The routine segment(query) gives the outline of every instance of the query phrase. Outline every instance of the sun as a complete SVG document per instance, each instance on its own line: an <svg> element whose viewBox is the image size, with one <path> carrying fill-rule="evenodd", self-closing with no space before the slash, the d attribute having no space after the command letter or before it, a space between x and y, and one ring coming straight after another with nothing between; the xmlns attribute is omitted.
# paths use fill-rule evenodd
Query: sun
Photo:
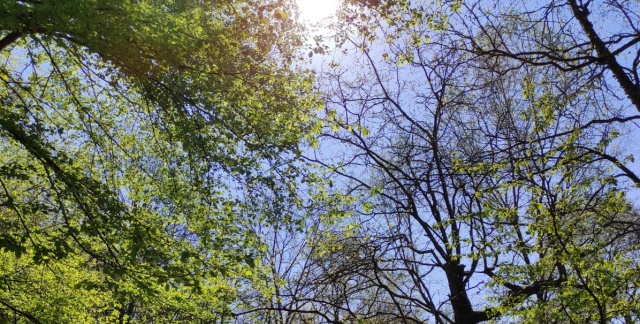
<svg viewBox="0 0 640 324"><path fill-rule="evenodd" d="M329 17L335 14L339 4L339 0L296 0L299 8L300 14L300 21L306 23L311 23L311 24L319 22L325 18Z"/></svg>

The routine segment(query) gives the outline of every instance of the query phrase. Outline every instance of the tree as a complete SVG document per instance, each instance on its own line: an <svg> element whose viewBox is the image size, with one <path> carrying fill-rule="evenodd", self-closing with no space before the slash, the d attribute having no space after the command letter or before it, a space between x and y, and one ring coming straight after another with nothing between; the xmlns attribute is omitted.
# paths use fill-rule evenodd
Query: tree
<svg viewBox="0 0 640 324"><path fill-rule="evenodd" d="M252 222L268 222L276 218L259 207L266 198L275 207L293 202L296 180L303 175L296 161L306 137L311 140L316 124L310 120L317 103L308 74L291 69L287 62L296 59L296 48L301 45L295 21L282 14L292 9L288 1L41 1L6 1L0 4L0 101L0 144L3 153L0 159L0 247L2 251L0 318L22 322L135 321L214 321L227 316L234 297L233 279L252 271L259 241L251 229Z"/></svg>
<svg viewBox="0 0 640 324"><path fill-rule="evenodd" d="M383 293L408 303L393 310L399 320L410 321L412 317L402 314L402 308L419 309L417 321L469 323L513 318L523 322L584 322L635 321L637 304L637 236L636 215L626 194L637 181L619 146L620 122L630 131L637 116L625 115L629 107L622 94L628 93L623 83L616 89L600 68L612 66L609 55L591 60L577 54L580 62L601 62L592 69L587 65L566 69L563 63L537 61L591 48L580 39L563 16L547 15L545 20L527 15L542 15L572 6L554 3L538 11L523 3L514 7L496 1L490 14L479 3L403 1L353 2L343 8L337 28L338 56L319 77L326 102L328 124L322 144L345 148L337 154L341 162L335 171L350 183L343 190L369 198L358 208L354 220L367 224L356 236L366 239L359 253L366 254L364 247L390 241L374 259L374 273L383 280L374 283ZM342 270L326 269L327 278L342 273L361 278L369 277L348 263ZM552 54L528 53L547 44L567 49L563 52L553 48ZM635 46L632 36L623 32L611 38L630 41L619 54ZM504 55L503 47L524 55ZM372 281L351 280L363 288ZM392 271L396 277L383 276ZM635 17L631 9L626 17ZM329 166L326 160L316 161Z"/></svg>
<svg viewBox="0 0 640 324"><path fill-rule="evenodd" d="M568 165L577 157L591 166L593 161L607 161L611 174L616 171L613 189L620 197L631 191L627 184L636 186L640 183L633 165L633 154L625 156L613 143L620 132L637 132L637 85L637 6L629 2L609 1L563 1L544 3L533 6L529 4L507 4L498 2L490 11L482 3L467 2L460 14L456 16L449 31L461 38L452 48L484 57L496 57L502 61L507 61L521 69L534 70L547 66L550 74L562 74L574 79L574 91L564 95L587 93L588 97L581 96L583 102L573 101L569 104L591 106L598 115L574 117L573 127L566 127L566 131L549 134L547 138L561 137L572 131L580 140L592 135L600 127L600 141L589 144L583 142L573 146L563 155L557 154L557 160ZM634 211L620 212L629 206L621 198L619 203L594 207L597 217L582 221L590 224L590 228L580 228L580 246L595 245L607 255L594 256L588 260L598 260L596 268L604 274L600 279L621 280L616 288L601 282L598 289L609 289L609 293L596 297L597 293L582 285L578 291L587 290L593 303L589 312L599 315L585 318L574 317L565 311L569 320L607 322L614 318L623 318L625 322L633 322L635 306L626 303L635 301L635 284L628 283L625 271L635 272L633 265L637 258L632 242L637 242L637 215ZM621 260L620 255L625 255L628 259L615 267L611 265L610 260ZM506 71L498 66L491 69L495 74ZM598 276L590 272L589 277L598 282ZM614 23L615 28L606 28L608 22ZM597 237L605 240L595 244ZM575 251L571 257L584 253ZM567 242L566 236L557 240ZM618 299L620 295L625 295L622 302ZM579 277L581 269L574 269ZM605 263L610 269L602 269ZM533 83L534 88L539 88L538 84Z"/></svg>

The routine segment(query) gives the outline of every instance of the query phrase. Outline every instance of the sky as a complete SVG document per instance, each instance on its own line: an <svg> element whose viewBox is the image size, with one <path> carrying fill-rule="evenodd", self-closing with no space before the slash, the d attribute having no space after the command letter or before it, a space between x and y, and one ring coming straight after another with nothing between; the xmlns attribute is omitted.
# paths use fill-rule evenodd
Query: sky
<svg viewBox="0 0 640 324"><path fill-rule="evenodd" d="M338 6L339 0L297 0L298 5L300 10L301 20L307 22L316 23L325 18L332 15L336 11Z"/></svg>

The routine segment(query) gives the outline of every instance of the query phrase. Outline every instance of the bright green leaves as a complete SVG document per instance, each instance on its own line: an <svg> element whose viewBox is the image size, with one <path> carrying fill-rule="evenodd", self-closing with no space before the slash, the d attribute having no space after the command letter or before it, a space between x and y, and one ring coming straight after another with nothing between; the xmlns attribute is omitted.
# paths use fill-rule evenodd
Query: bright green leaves
<svg viewBox="0 0 640 324"><path fill-rule="evenodd" d="M320 102L311 88L311 75L282 64L301 45L295 23L287 17L291 4L278 1L47 1L1 3L0 27L2 38L0 77L0 147L3 153L0 162L0 251L6 264L21 264L25 283L9 287L5 281L1 300L22 305L22 311L48 322L114 321L129 318L158 320L171 314L184 319L216 320L225 313L234 296L231 279L254 271L259 242L250 229L252 223L273 221L278 215L269 215L260 206L267 203L276 211L293 202L301 165L294 165L306 140L313 141L319 126L312 118ZM62 292L52 304L73 304L83 293L90 297L75 309L61 307L59 317L49 318L55 306L43 307L40 298L26 304L19 296L47 296L57 277ZM29 286L43 272L43 286ZM7 267L0 276L12 276Z"/></svg>
<svg viewBox="0 0 640 324"><path fill-rule="evenodd" d="M506 135L512 148L518 146L518 154L511 152L490 165L464 169L475 172L487 172L503 179L497 186L484 191L479 197L483 199L484 212L490 214L499 233L496 246L502 247L499 255L512 255L513 261L502 264L490 283L491 287L509 287L513 285L536 292L524 294L521 290L510 288L511 292L493 300L500 304L492 311L508 316L515 316L528 324L562 318L577 322L582 322L625 317L624 311L612 309L613 305L625 305L627 312L636 298L628 294L627 287L633 287L634 278L621 269L631 269L636 259L624 231L620 232L611 225L623 222L633 215L629 202L608 169L598 162L594 151L585 148L598 146L611 135L606 131L600 138L596 129L587 131L575 127L573 116L597 114L591 106L574 104L585 94L573 88L575 83L565 75L551 76L533 67L521 78L522 110L514 112L526 127L521 129L510 126L513 133ZM556 89L559 85L565 87L563 92Z"/></svg>

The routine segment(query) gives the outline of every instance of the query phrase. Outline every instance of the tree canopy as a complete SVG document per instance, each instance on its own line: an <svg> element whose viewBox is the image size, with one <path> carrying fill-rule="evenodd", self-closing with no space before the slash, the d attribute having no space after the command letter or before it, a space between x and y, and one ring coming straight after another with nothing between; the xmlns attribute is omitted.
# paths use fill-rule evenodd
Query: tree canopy
<svg viewBox="0 0 640 324"><path fill-rule="evenodd" d="M286 216L270 214L260 207L268 203L273 211L292 200L292 186L301 175L294 162L316 126L310 120L318 103L309 76L285 63L293 59L301 42L295 21L282 16L292 5L283 1L5 1L0 4L1 55L0 160L0 223L1 273L0 317L4 320L49 323L107 321L151 321L158 322L222 320L234 298L233 278L251 274L260 245L249 225Z"/></svg>
<svg viewBox="0 0 640 324"><path fill-rule="evenodd" d="M487 0L345 0L320 36L296 22L296 4L286 0L106 0L21 0L0 3L0 313L0 322L29 323L105 322L282 323L634 323L639 321L640 225L637 198L640 179L634 159L640 108L640 7L636 2L612 0L517 1Z"/></svg>
<svg viewBox="0 0 640 324"><path fill-rule="evenodd" d="M273 322L296 323L312 317L318 322L479 323L484 321L538 323L632 323L638 321L638 214L635 199L639 182L633 157L638 148L629 142L638 134L637 79L639 7L629 1L478 1L345 1L333 25L334 34L323 49L331 54L316 76L325 104L326 127L320 136L320 153L307 155L309 159L327 167L342 192L352 194L354 202L344 208L352 214L336 223L321 224L305 239L279 237L273 253L274 269L285 282L273 281L281 300L271 304ZM275 253L283 248L306 251L289 259Z"/></svg>

